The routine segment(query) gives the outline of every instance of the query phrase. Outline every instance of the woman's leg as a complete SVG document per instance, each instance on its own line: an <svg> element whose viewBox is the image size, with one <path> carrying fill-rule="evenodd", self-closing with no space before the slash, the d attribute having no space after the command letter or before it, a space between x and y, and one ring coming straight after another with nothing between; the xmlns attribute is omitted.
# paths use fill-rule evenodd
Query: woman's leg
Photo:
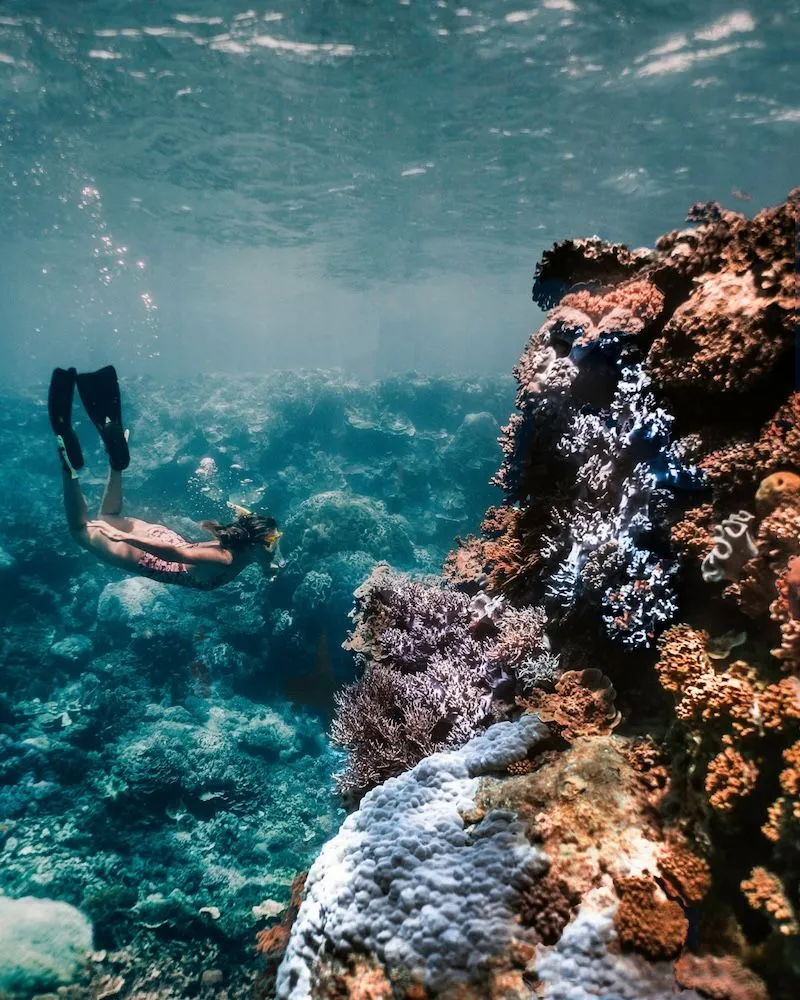
<svg viewBox="0 0 800 1000"><path fill-rule="evenodd" d="M78 478L73 476L69 469L62 466L64 505L68 527L71 532L80 532L85 528L88 518L88 509L80 487Z"/></svg>
<svg viewBox="0 0 800 1000"><path fill-rule="evenodd" d="M121 516L123 503L122 478L121 472L110 467L108 478L100 508L100 517L111 516Z"/></svg>

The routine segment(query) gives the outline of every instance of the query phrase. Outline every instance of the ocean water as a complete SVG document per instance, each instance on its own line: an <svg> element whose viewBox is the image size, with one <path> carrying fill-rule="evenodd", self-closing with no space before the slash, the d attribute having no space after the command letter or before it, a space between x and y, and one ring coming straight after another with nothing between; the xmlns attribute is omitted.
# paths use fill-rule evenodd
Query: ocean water
<svg viewBox="0 0 800 1000"><path fill-rule="evenodd" d="M413 368L430 373L508 373L537 317L528 296L532 266L544 247L565 236L594 234L640 246L680 224L691 202L717 198L751 211L780 200L797 180L795 155L800 99L796 62L798 3L794 0L680 2L676 0L482 0L478 3L408 0L333 0L252 6L196 0L57 2L6 0L0 7L0 212L4 379L41 379L56 356L88 368L112 358L129 373L264 372L277 368L341 366L364 377Z"/></svg>
<svg viewBox="0 0 800 1000"><path fill-rule="evenodd" d="M542 315L529 299L533 265L554 240L592 234L638 246L681 224L692 201L716 199L749 213L781 200L797 181L800 9L798 1L552 0L471 3L347 0L256 6L181 0L6 0L0 7L0 464L6 489L0 553L0 896L53 898L80 908L94 926L94 946L126 982L118 995L134 995L157 966L165 996L195 996L203 971L222 970L232 997L248 995L255 932L285 910L294 877L308 866L345 816L332 779L344 762L327 740L335 692L354 675L352 656L342 650L355 590L380 560L403 572L436 573L457 537L472 532L501 493L489 483L501 460L497 437L513 406L512 366ZM55 364L91 370L109 362L118 367L133 460L125 487L129 512L196 538L202 518L225 518L227 500L270 511L280 522L284 565L271 583L252 569L212 595L165 587L100 565L72 543L63 521L58 466L45 408L47 380ZM76 405L76 427L89 463L81 482L93 506L103 489L105 461L96 433Z"/></svg>

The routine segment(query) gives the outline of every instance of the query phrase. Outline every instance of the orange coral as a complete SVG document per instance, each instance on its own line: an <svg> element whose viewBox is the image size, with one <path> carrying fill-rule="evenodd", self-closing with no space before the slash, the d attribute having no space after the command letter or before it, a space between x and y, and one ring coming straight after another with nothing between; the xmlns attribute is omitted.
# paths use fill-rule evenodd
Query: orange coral
<svg viewBox="0 0 800 1000"><path fill-rule="evenodd" d="M758 710L763 728L769 731L781 731L791 724L800 722L800 679L793 677L787 677L776 683L766 685L758 694Z"/></svg>
<svg viewBox="0 0 800 1000"><path fill-rule="evenodd" d="M442 572L445 579L454 586L480 582L485 578L486 552L486 542L474 536L470 536L464 540L458 539L458 547L449 553L445 561Z"/></svg>
<svg viewBox="0 0 800 1000"><path fill-rule="evenodd" d="M507 771L509 775L517 776L529 773L533 770L533 762L528 759L521 759L523 760L513 761L507 765Z"/></svg>
<svg viewBox="0 0 800 1000"><path fill-rule="evenodd" d="M741 888L750 906L755 910L766 914L780 934L788 936L800 933L793 909L787 898L783 884L778 876L759 866L753 869L749 878L741 882Z"/></svg>
<svg viewBox="0 0 800 1000"><path fill-rule="evenodd" d="M688 928L688 922L679 904L667 898L651 876L642 875L617 878L614 882L620 901L614 916L614 924L622 945L654 959L673 958L684 945Z"/></svg>
<svg viewBox="0 0 800 1000"><path fill-rule="evenodd" d="M800 824L800 740L783 751L783 758L786 765L780 774L780 784L785 795L778 798L769 808L767 821L762 828L765 836L775 844L788 832L789 824Z"/></svg>
<svg viewBox="0 0 800 1000"><path fill-rule="evenodd" d="M537 714L543 721L555 724L551 727L568 739L583 736L609 734L619 724L621 717L614 703L616 693L610 680L599 670L590 668L582 671L567 671L562 674L551 693L536 689L522 704Z"/></svg>
<svg viewBox="0 0 800 1000"><path fill-rule="evenodd" d="M695 904L700 902L708 893L711 882L711 872L707 862L689 849L685 842L672 835L660 850L658 856L658 864L663 877L674 887L685 902Z"/></svg>
<svg viewBox="0 0 800 1000"><path fill-rule="evenodd" d="M263 930L257 933L256 938L256 949L258 953L269 958L279 957L284 951L288 942L290 931L290 927L283 924L278 924L274 926Z"/></svg>
<svg viewBox="0 0 800 1000"><path fill-rule="evenodd" d="M656 667L662 686L678 696L675 711L678 718L687 722L693 719L708 721L715 719L729 719L740 736L755 731L756 709L756 694L752 681L752 672L744 661L736 661L720 674L716 672L707 651L708 635L683 623L667 629L660 641L661 654Z"/></svg>
<svg viewBox="0 0 800 1000"><path fill-rule="evenodd" d="M664 689L673 693L680 693L689 681L713 669L706 652L707 634L684 624L671 626L663 635L659 643L660 655L657 665L658 676Z"/></svg>
<svg viewBox="0 0 800 1000"><path fill-rule="evenodd" d="M256 949L258 953L271 960L279 959L286 947L292 927L300 907L304 888L308 873L304 871L295 876L292 883L290 903L280 923L259 932L256 937Z"/></svg>
<svg viewBox="0 0 800 1000"><path fill-rule="evenodd" d="M756 493L756 499L760 514L785 504L790 503L796 506L800 505L800 476L790 471L779 471L768 476L762 481Z"/></svg>
<svg viewBox="0 0 800 1000"><path fill-rule="evenodd" d="M740 800L752 791L758 778L758 770L754 764L746 759L735 749L728 747L709 762L706 776L705 787L711 806L718 812L726 812L734 808Z"/></svg>
<svg viewBox="0 0 800 1000"><path fill-rule="evenodd" d="M711 1000L769 1000L767 989L762 980L754 973L745 967L733 956L694 955L686 953L679 958L675 966L676 982L684 989L695 990Z"/></svg>
<svg viewBox="0 0 800 1000"><path fill-rule="evenodd" d="M800 620L795 613L798 597L794 580L797 564L793 563L778 581L776 585L778 595L770 606L770 617L780 625L781 645L772 650L772 654L781 662L784 669L795 674L800 673Z"/></svg>
<svg viewBox="0 0 800 1000"><path fill-rule="evenodd" d="M664 302L664 295L651 281L639 279L632 279L618 285L596 291L582 290L565 295L560 304L562 307L580 310L587 314L594 323L608 322L617 329L630 317L640 321L639 327L652 323L663 312Z"/></svg>
<svg viewBox="0 0 800 1000"><path fill-rule="evenodd" d="M671 537L672 543L678 553L687 556L699 564L713 545L711 530L715 519L712 504L703 504L690 510L681 521L674 525L671 531Z"/></svg>
<svg viewBox="0 0 800 1000"><path fill-rule="evenodd" d="M793 744L783 752L783 757L786 767L781 773L780 778L781 786L786 795L797 797L800 793L800 741Z"/></svg>

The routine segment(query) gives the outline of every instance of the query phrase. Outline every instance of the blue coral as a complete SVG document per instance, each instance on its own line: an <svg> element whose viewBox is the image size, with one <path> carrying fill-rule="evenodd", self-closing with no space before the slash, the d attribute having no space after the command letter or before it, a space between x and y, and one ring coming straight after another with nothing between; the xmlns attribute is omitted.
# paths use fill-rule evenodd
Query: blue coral
<svg viewBox="0 0 800 1000"><path fill-rule="evenodd" d="M555 447L558 455L572 463L575 495L572 507L552 514L551 527L541 546L545 603L552 614L561 621L579 609L595 606L608 635L630 647L648 647L674 616L677 607L674 586L676 565L670 554L662 512L672 504L673 490L702 488L702 476L695 468L685 465L671 442L672 416L656 401L642 362L629 363L630 358L617 355L618 379L609 407L575 406L570 423ZM592 352L581 357L581 363L595 364ZM605 342L619 351L620 338Z"/></svg>

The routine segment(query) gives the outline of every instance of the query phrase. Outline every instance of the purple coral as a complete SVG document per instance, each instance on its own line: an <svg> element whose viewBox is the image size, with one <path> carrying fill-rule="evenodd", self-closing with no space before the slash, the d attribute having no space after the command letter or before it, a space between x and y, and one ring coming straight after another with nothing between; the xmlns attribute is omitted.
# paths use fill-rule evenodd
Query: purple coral
<svg viewBox="0 0 800 1000"><path fill-rule="evenodd" d="M461 746L512 707L518 671L529 672L532 661L549 655L549 643L544 633L546 617L542 608L513 609L503 600L481 592L471 597L434 579L415 579L393 572L382 564L356 593L356 605L352 615L355 624L346 646L355 652L363 676L337 694L332 741L349 752L347 765L338 776L339 789L349 798L356 799L373 786L405 770L435 751ZM552 682L553 664L548 660L541 674L542 684Z"/></svg>

